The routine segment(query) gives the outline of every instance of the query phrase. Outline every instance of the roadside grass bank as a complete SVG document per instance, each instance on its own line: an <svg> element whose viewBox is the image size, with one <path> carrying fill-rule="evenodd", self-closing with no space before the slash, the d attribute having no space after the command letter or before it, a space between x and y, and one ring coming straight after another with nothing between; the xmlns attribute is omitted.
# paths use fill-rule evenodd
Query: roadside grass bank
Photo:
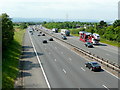
<svg viewBox="0 0 120 90"><path fill-rule="evenodd" d="M119 43L115 41L110 41L103 38L102 39L101 37L100 42L114 46L119 47L120 47L120 43Z"/></svg>
<svg viewBox="0 0 120 90"><path fill-rule="evenodd" d="M8 49L4 51L2 57L3 55L2 60L3 58L2 63L2 88L14 88L14 82L18 74L19 70L18 66L19 64L19 57L21 53L22 43L23 38L25 31L26 30L23 30L18 27L16 28L17 27L13 27L15 28L14 39L11 44L8 44Z"/></svg>

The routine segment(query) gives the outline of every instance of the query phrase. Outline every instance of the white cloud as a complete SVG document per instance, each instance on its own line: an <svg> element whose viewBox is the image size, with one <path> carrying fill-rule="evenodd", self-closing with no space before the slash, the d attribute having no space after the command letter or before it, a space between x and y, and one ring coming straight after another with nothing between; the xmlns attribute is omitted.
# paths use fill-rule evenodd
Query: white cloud
<svg viewBox="0 0 120 90"><path fill-rule="evenodd" d="M5 12L9 14L13 17L20 17L18 16L25 17L44 17L64 17L66 14L67 13L69 14L71 18L82 17L87 18L87 17L91 18L94 14L94 18L99 18L97 17L105 18L103 17L112 18L116 18L117 16L117 4L119 0L1 0L0 5L0 9L1 7L2 11L0 11L0 13ZM109 17L106 16L109 14Z"/></svg>

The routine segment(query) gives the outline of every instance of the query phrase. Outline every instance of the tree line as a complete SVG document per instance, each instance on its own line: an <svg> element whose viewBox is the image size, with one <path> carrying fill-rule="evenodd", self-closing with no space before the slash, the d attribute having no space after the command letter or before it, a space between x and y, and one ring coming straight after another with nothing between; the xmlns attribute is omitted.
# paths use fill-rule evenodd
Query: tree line
<svg viewBox="0 0 120 90"><path fill-rule="evenodd" d="M2 46L3 52L6 48L7 50L8 45L11 44L12 40L13 42L14 36L14 30L15 32L14 27L14 26L18 26L22 29L28 28L26 27L31 23L23 23L25 22L18 23L14 23L12 22L12 18L11 18L5 13L4 13L0 15L0 27L2 30ZM32 22L32 24L33 24L33 23Z"/></svg>
<svg viewBox="0 0 120 90"><path fill-rule="evenodd" d="M9 46L9 42L10 44L13 39L14 33L13 22L12 22L10 17L9 19L9 16L5 13L4 13L0 16L1 20L0 23L2 23L2 46L3 52L5 48L6 50L7 46L8 44Z"/></svg>
<svg viewBox="0 0 120 90"><path fill-rule="evenodd" d="M78 34L80 30L81 31L85 31L93 33L98 33L101 37L111 41L115 41L120 42L120 20L115 20L113 24L108 24L104 21L103 20L97 23L95 22L96 23L86 22L73 22L75 21L71 22L44 22L41 24L45 27L50 29L55 28L61 29L65 28L71 30L71 33L74 34Z"/></svg>

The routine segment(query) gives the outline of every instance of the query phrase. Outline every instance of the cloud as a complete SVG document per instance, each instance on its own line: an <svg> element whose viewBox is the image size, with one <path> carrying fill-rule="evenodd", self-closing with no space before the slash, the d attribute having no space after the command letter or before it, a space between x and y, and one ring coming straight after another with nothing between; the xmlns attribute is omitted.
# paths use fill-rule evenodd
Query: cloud
<svg viewBox="0 0 120 90"><path fill-rule="evenodd" d="M8 13L12 16L20 17L18 16L27 17L44 17L42 16L49 17L64 17L66 14L67 13L71 16L68 16L72 18L77 17L82 17L87 18L87 17L91 18L94 14L94 18L103 17L107 17L108 14L110 18L115 18L117 14L117 4L119 0L1 0L0 7L2 10L1 9L0 13L4 12Z"/></svg>

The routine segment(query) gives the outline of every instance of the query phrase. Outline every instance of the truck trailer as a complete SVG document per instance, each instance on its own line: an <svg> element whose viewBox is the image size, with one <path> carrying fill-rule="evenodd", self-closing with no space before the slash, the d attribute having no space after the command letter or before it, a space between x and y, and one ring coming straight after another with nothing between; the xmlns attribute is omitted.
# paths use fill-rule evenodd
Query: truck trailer
<svg viewBox="0 0 120 90"><path fill-rule="evenodd" d="M93 33L93 34L89 32L81 31L79 33L80 39L78 40L85 42L90 42L94 44L99 44L100 38L99 34Z"/></svg>
<svg viewBox="0 0 120 90"><path fill-rule="evenodd" d="M52 31L53 32L58 33L58 29L57 28L53 28Z"/></svg>
<svg viewBox="0 0 120 90"><path fill-rule="evenodd" d="M71 36L70 35L70 31L66 29L61 29L61 35Z"/></svg>

